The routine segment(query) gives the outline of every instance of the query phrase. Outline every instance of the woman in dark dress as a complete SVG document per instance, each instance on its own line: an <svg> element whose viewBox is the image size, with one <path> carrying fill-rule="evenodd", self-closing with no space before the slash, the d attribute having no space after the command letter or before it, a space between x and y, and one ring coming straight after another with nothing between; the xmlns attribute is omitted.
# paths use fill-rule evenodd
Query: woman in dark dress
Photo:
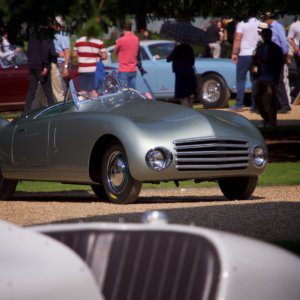
<svg viewBox="0 0 300 300"><path fill-rule="evenodd" d="M191 96L196 95L196 79L194 67L195 59L193 48L187 44L181 43L174 48L167 58L167 62L172 62L172 69L175 74L175 99L180 100L181 104L188 107L192 107L192 101Z"/></svg>

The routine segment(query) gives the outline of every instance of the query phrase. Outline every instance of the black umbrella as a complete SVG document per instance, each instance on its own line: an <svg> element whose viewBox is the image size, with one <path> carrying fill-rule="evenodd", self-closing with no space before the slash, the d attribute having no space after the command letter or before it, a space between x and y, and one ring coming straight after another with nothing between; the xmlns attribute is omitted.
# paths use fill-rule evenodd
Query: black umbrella
<svg viewBox="0 0 300 300"><path fill-rule="evenodd" d="M192 25L190 22L178 21L168 21L161 26L160 34L164 37L173 39L179 42L193 45L206 44L208 43L207 38L205 31Z"/></svg>

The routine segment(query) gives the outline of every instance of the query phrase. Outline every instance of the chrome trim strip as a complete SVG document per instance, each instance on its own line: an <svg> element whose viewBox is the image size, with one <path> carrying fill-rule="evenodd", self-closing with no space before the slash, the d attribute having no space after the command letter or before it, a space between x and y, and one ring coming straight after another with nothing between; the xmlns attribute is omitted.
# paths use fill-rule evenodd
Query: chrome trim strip
<svg viewBox="0 0 300 300"><path fill-rule="evenodd" d="M174 154L177 156L181 156L186 155L190 156L197 155L212 155L229 154L243 154L248 155L249 153L249 151L245 150L235 150L229 151L231 150L222 151L218 151L214 150L212 151L193 151L181 152Z"/></svg>
<svg viewBox="0 0 300 300"><path fill-rule="evenodd" d="M218 170L229 169L244 168L248 167L248 163L241 163L239 164L233 164L215 165L178 165L175 167L179 170L191 169L194 170Z"/></svg>
<svg viewBox="0 0 300 300"><path fill-rule="evenodd" d="M239 148L243 148L247 149L248 147L248 145L234 144L222 144L214 143L212 144L196 144L190 145L174 146L175 150L185 149L202 148L218 147Z"/></svg>
<svg viewBox="0 0 300 300"><path fill-rule="evenodd" d="M174 160L177 162L214 162L220 162L241 161L250 160L250 155L246 157L229 157L211 158L178 158Z"/></svg>

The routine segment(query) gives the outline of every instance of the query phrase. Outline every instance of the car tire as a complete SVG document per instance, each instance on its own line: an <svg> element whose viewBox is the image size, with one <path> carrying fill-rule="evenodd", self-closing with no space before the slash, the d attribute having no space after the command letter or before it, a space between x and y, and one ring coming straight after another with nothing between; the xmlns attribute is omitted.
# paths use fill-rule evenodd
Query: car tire
<svg viewBox="0 0 300 300"><path fill-rule="evenodd" d="M121 144L117 142L112 142L109 146L104 154L101 166L101 171L102 183L107 196L110 202L117 204L127 204L135 202L140 192L142 186L141 182L136 180L131 176L129 168L126 154L125 150Z"/></svg>
<svg viewBox="0 0 300 300"><path fill-rule="evenodd" d="M255 189L257 184L258 178L259 177L234 177L230 178L223 178L218 180L219 186L222 192L227 199L232 200L242 200L247 199L251 196Z"/></svg>
<svg viewBox="0 0 300 300"><path fill-rule="evenodd" d="M98 184L95 184L91 185L92 190L94 193L99 199L103 201L107 201L109 200L105 191L104 187L102 185Z"/></svg>
<svg viewBox="0 0 300 300"><path fill-rule="evenodd" d="M0 199L5 200L10 199L13 194L14 194L18 181L14 180L5 179L2 174L1 169L0 172Z"/></svg>
<svg viewBox="0 0 300 300"><path fill-rule="evenodd" d="M216 74L208 74L201 77L202 78L197 77L197 82L198 98L205 108L222 108L228 106L228 101L230 97L230 92L224 79L220 76Z"/></svg>

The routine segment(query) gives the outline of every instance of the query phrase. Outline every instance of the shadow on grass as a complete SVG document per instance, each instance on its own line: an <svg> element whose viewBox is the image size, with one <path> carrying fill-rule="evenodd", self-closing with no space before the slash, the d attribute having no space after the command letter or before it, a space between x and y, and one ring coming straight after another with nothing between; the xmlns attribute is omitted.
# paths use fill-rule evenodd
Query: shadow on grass
<svg viewBox="0 0 300 300"><path fill-rule="evenodd" d="M77 190L70 190L72 191L50 192L24 192L20 191L15 193L12 199L0 201L9 201L13 200L15 201L38 202L65 202L76 203L80 202L84 203L89 202L98 202L109 203L105 199L101 199L95 196L93 192L89 191ZM204 196L206 195L196 196L186 196L183 194L179 196L139 196L138 200L134 203L128 205L142 204L144 205L176 203L186 203L209 202L215 202L222 201L235 202L225 198L224 196L216 194L217 195ZM260 200L265 198L263 197L255 196L251 196L249 200Z"/></svg>

